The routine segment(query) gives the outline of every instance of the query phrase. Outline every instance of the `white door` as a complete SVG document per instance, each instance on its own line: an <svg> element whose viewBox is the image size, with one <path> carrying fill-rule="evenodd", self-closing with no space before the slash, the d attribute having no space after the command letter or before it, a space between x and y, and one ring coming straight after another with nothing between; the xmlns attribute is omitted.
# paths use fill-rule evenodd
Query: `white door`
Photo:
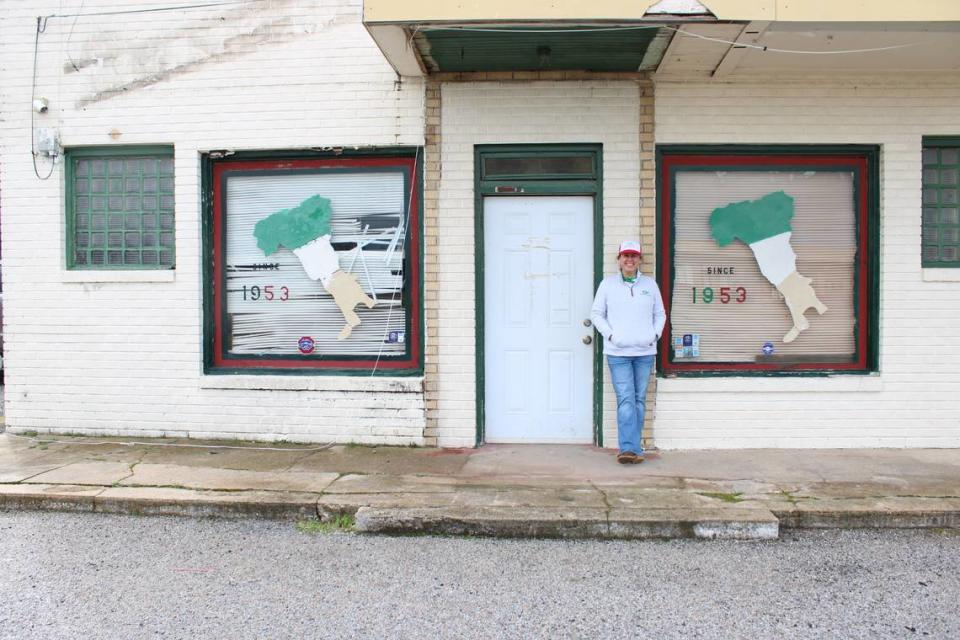
<svg viewBox="0 0 960 640"><path fill-rule="evenodd" d="M484 198L485 340L485 438L487 442L592 442L593 390L593 345L583 343L584 336L593 336L593 328L585 326L593 299L593 198L588 196L564 196L556 197L512 196Z"/></svg>

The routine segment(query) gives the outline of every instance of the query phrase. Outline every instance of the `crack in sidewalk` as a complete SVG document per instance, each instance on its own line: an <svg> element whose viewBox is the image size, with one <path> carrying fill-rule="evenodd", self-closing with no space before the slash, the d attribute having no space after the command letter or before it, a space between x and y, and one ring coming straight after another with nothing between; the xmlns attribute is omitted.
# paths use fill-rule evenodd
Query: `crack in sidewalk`
<svg viewBox="0 0 960 640"><path fill-rule="evenodd" d="M147 452L146 448L140 452L140 456L137 460L133 462L128 464L129 474L115 481L110 485L114 487L120 486L122 482L132 477L135 473L135 469L138 465L142 463L144 459L148 452Z"/></svg>
<svg viewBox="0 0 960 640"><path fill-rule="evenodd" d="M605 514L606 534L610 535L611 525L612 506L609 501L609 497L607 493L593 482L590 480L589 485L598 492L602 498L605 509L604 516Z"/></svg>

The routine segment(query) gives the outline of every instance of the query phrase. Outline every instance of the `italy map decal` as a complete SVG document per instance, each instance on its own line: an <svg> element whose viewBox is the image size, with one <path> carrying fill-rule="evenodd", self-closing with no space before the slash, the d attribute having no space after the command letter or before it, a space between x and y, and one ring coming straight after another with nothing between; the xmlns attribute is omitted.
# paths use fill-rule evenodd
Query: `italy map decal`
<svg viewBox="0 0 960 640"><path fill-rule="evenodd" d="M331 243L331 207L329 199L314 195L292 208L279 211L257 222L254 228L257 245L268 257L282 246L292 251L299 259L309 277L313 280L319 280L338 306L346 321L345 325L338 335L338 340L345 340L361 320L354 310L356 305L362 303L371 309L377 302L364 293L355 276L340 269L339 261Z"/></svg>
<svg viewBox="0 0 960 640"><path fill-rule="evenodd" d="M794 215L794 199L781 190L766 195L759 199L736 202L713 210L709 220L712 236L721 248L738 239L745 243L752 251L762 275L783 295L794 325L783 337L783 343L793 342L801 332L809 328L809 322L804 315L807 309L814 308L821 315L829 309L818 298L811 284L812 280L799 274L796 269L796 255L790 242L792 232L791 221Z"/></svg>

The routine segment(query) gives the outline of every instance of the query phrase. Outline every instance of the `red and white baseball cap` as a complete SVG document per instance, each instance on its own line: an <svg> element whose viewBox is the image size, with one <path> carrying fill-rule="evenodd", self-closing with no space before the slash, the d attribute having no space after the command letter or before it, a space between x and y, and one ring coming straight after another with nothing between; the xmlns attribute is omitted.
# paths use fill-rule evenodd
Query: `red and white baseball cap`
<svg viewBox="0 0 960 640"><path fill-rule="evenodd" d="M639 242L632 240L623 240L619 246L618 257L621 255L626 254L642 255L642 251Z"/></svg>

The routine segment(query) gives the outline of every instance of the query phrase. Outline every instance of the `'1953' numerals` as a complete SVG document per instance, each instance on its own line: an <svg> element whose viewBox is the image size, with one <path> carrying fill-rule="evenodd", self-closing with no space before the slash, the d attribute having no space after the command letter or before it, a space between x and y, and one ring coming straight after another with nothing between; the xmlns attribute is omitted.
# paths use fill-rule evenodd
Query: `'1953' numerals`
<svg viewBox="0 0 960 640"><path fill-rule="evenodd" d="M289 288L286 286L281 286L277 289L274 285L266 285L262 287L258 285L249 286L243 285L243 301L249 300L256 301L260 300L271 301L285 301L289 299Z"/></svg>
<svg viewBox="0 0 960 640"><path fill-rule="evenodd" d="M720 303L727 304L732 301L736 303L742 303L746 301L747 297L747 290L743 287L738 287L734 288L728 287L721 287L717 290L718 296L713 287L705 287L699 291L699 300L698 297L698 287L692 287L692 301L694 304L701 303L709 304L714 302L718 298Z"/></svg>

